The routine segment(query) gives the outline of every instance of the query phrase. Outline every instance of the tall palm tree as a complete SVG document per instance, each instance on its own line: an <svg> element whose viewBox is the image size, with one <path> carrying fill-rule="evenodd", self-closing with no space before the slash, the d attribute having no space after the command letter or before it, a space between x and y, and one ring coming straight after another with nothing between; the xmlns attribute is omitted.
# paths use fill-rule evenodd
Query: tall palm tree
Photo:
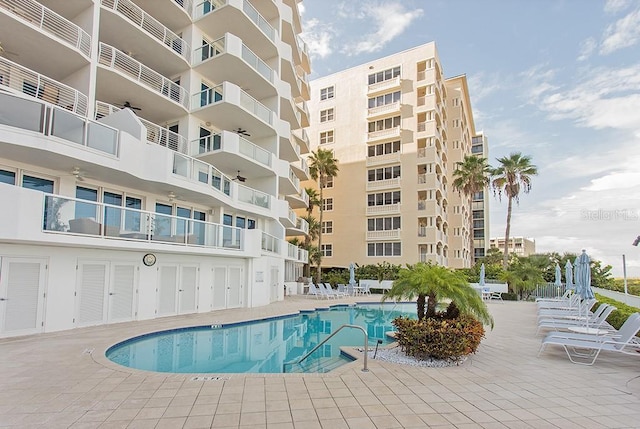
<svg viewBox="0 0 640 429"><path fill-rule="evenodd" d="M454 179L452 183L452 188L458 192L468 197L471 203L474 195L488 187L490 183L491 168L488 164L487 159L476 155L466 155L462 161L456 162L456 169L453 174ZM472 263L474 257L473 238L471 240L471 247Z"/></svg>
<svg viewBox="0 0 640 429"><path fill-rule="evenodd" d="M503 267L506 269L508 262L508 244L511 224L512 204L514 199L518 204L520 192L528 193L531 189L531 181L533 176L538 174L537 167L531 163L531 157L517 152L513 152L507 157L497 158L500 165L492 170L491 184L500 199L504 192L508 199L507 216L503 260Z"/></svg>
<svg viewBox="0 0 640 429"><path fill-rule="evenodd" d="M417 297L417 315L419 320L435 317L437 304L444 300L450 300L454 302L461 314L471 314L483 323L493 326L493 320L485 304L474 288L467 282L462 273L440 265L420 262L400 269L398 275L398 279L394 281L392 288L383 296L383 300L392 299L407 299L412 300Z"/></svg>
<svg viewBox="0 0 640 429"><path fill-rule="evenodd" d="M333 155L332 151L319 148L317 151L312 152L309 158L309 168L312 179L318 181L319 195L319 218L318 222L321 229L323 220L324 202L323 191L328 179L336 176L339 170L338 165L338 160ZM321 256L317 262L316 282L320 282L321 272ZM322 232L320 229L318 236L318 249L322 250Z"/></svg>
<svg viewBox="0 0 640 429"><path fill-rule="evenodd" d="M309 202L308 206L306 210L309 216L310 215L311 215L315 207L319 207L321 203L318 192L316 189L308 187L309 188L305 188L305 190L309 198Z"/></svg>

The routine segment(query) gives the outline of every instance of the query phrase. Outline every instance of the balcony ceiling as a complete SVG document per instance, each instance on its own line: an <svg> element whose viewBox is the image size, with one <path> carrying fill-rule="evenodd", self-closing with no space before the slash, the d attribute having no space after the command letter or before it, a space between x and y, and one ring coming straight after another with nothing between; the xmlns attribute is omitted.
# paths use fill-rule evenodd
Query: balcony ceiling
<svg viewBox="0 0 640 429"><path fill-rule="evenodd" d="M122 105L125 101L129 101L133 106L141 107L142 111L135 111L136 114L156 124L162 124L175 119L186 114L186 109L179 104L137 82L134 81L110 69L99 66L97 76L96 95L96 99L115 105Z"/></svg>
<svg viewBox="0 0 640 429"><path fill-rule="evenodd" d="M252 67L247 64L244 60L230 53L224 53L206 60L198 65L195 70L208 80L212 82L219 83L226 81L231 82L242 88L246 92L256 99L260 100L277 95L277 91L274 85L266 79Z"/></svg>
<svg viewBox="0 0 640 429"><path fill-rule="evenodd" d="M192 23L191 19L186 10L178 5L174 0L130 0L133 2L167 27L177 34Z"/></svg>
<svg viewBox="0 0 640 429"><path fill-rule="evenodd" d="M237 130L239 127L245 130L251 135L252 139L258 139L275 135L275 131L271 126L252 114L242 108L238 105L222 101L193 110L193 115L205 122L209 122L218 129L223 130Z"/></svg>
<svg viewBox="0 0 640 429"><path fill-rule="evenodd" d="M61 81L84 66L88 65L90 61L77 50L70 47L66 43L53 38L29 25L0 8L0 41L6 52L5 57L11 61L56 80Z"/></svg>
<svg viewBox="0 0 640 429"><path fill-rule="evenodd" d="M304 200L298 195L296 194L293 194L289 195L285 195L285 199L289 204L292 209L300 209L304 208L305 209L308 207Z"/></svg>
<svg viewBox="0 0 640 429"><path fill-rule="evenodd" d="M69 20L72 20L76 17L83 11L88 8L92 6L93 2L92 0L66 0L62 1L58 0L39 0L39 4L40 3L50 9Z"/></svg>
<svg viewBox="0 0 640 429"><path fill-rule="evenodd" d="M121 15L109 9L102 8L100 22L100 41L112 46L127 54L150 68L166 77L171 78L189 68L187 61L178 53Z"/></svg>
<svg viewBox="0 0 640 429"><path fill-rule="evenodd" d="M211 152L197 156L196 158L213 165L228 177L235 178L238 174L240 170L240 175L250 181L255 179L275 176L273 170L267 166L234 152L222 150Z"/></svg>

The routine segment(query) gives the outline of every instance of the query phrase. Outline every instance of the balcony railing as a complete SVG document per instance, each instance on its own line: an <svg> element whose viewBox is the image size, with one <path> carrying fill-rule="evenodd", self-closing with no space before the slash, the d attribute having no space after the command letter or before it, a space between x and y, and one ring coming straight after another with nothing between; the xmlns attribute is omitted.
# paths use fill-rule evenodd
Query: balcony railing
<svg viewBox="0 0 640 429"><path fill-rule="evenodd" d="M371 132L368 133L368 140L371 141L387 138L396 137L400 136L400 127L398 126L392 128Z"/></svg>
<svg viewBox="0 0 640 429"><path fill-rule="evenodd" d="M90 35L72 22L61 16L34 0L0 0L0 8L3 9L25 21L57 39L62 41L78 50L86 57L90 57L91 49L91 39Z"/></svg>
<svg viewBox="0 0 640 429"><path fill-rule="evenodd" d="M185 137L177 133L153 123L143 118L139 117L138 118L146 128L146 140L151 143L155 143L181 153L187 154L188 147L187 142ZM96 101L96 107L95 118L96 120L109 115L122 109L104 102Z"/></svg>
<svg viewBox="0 0 640 429"><path fill-rule="evenodd" d="M209 185L226 196L231 196L231 179L226 176L216 168L209 164L198 160L189 156L175 152L174 157L173 168L172 173L196 182L204 183Z"/></svg>
<svg viewBox="0 0 640 429"><path fill-rule="evenodd" d="M366 215L374 215L391 214L400 213L400 203L393 204L389 204L372 206L368 206L366 210Z"/></svg>
<svg viewBox="0 0 640 429"><path fill-rule="evenodd" d="M125 17L135 25L182 57L188 62L190 61L190 55L191 49L189 44L135 4L129 0L101 0L101 6L117 12Z"/></svg>
<svg viewBox="0 0 640 429"><path fill-rule="evenodd" d="M371 231L367 231L367 237L366 235L367 240L378 240L393 239L397 239L401 238L401 229L395 229L393 230Z"/></svg>
<svg viewBox="0 0 640 429"><path fill-rule="evenodd" d="M51 107L40 100L24 98L10 93L0 92L0 124L24 130L32 131L61 139L67 142L72 143L112 155L119 156L118 130L100 123L75 114L65 109L57 107Z"/></svg>
<svg viewBox="0 0 640 429"><path fill-rule="evenodd" d="M204 45L194 50L192 61L194 65L200 64L210 59L221 55L228 52L226 48L227 44L226 36ZM273 83L274 70L270 67L243 43L242 46L240 56L246 63L271 83Z"/></svg>
<svg viewBox="0 0 640 429"><path fill-rule="evenodd" d="M146 87L152 91L157 93L189 109L189 98L186 89L168 79L127 55L123 52L107 44L100 42L99 47L99 64L121 73Z"/></svg>
<svg viewBox="0 0 640 429"><path fill-rule="evenodd" d="M272 125L273 112L261 103L244 91L240 89L240 106L265 122ZM194 107L198 106L203 107L225 101L224 94L224 85L217 85L217 86L200 91L193 95L192 102Z"/></svg>
<svg viewBox="0 0 640 429"><path fill-rule="evenodd" d="M271 166L272 153L256 145L243 137L239 137L239 143L238 152L246 157L266 166ZM200 155L201 154L224 150L222 135L221 133L218 133L207 136L191 141L190 155Z"/></svg>
<svg viewBox="0 0 640 429"><path fill-rule="evenodd" d="M88 100L86 96L77 90L24 67L5 58L0 55L0 85L25 94L31 97L37 98L80 115L86 116L87 110Z"/></svg>
<svg viewBox="0 0 640 429"><path fill-rule="evenodd" d="M270 40L275 43L275 30L268 22L248 1L244 0L242 3L242 10L246 15L262 32ZM193 20L197 20L210 13L220 8L229 4L228 0L206 0L199 3L197 3L194 9Z"/></svg>
<svg viewBox="0 0 640 429"><path fill-rule="evenodd" d="M366 187L367 191L383 189L396 188L400 187L401 179L400 177L396 177L396 178L380 180L372 181L368 181Z"/></svg>
<svg viewBox="0 0 640 429"><path fill-rule="evenodd" d="M368 116L374 116L387 113L394 112L400 110L400 103L398 102L388 104L371 108L368 109Z"/></svg>
<svg viewBox="0 0 640 429"><path fill-rule="evenodd" d="M291 167L289 167L289 180L293 183L294 187L298 190L300 189L300 180L295 174Z"/></svg>
<svg viewBox="0 0 640 429"><path fill-rule="evenodd" d="M398 162L401 160L401 151L392 153L374 156L368 156L366 160L366 165L371 166L389 163Z"/></svg>
<svg viewBox="0 0 640 429"><path fill-rule="evenodd" d="M138 241L234 250L242 250L244 246L244 231L240 228L141 210L49 194L45 194L42 221L43 231L94 237L102 239L116 239L132 241Z"/></svg>
<svg viewBox="0 0 640 429"><path fill-rule="evenodd" d="M291 209L289 209L288 212L288 218L295 226L297 223L297 216L295 212Z"/></svg>
<svg viewBox="0 0 640 429"><path fill-rule="evenodd" d="M309 232L309 225L307 221L305 219L301 218L297 218L296 227L296 229L301 230L306 234L310 233Z"/></svg>
<svg viewBox="0 0 640 429"><path fill-rule="evenodd" d="M237 201L247 203L261 208L270 209L271 205L271 196L268 194L246 186L238 184L238 194Z"/></svg>
<svg viewBox="0 0 640 429"><path fill-rule="evenodd" d="M368 92L375 92L392 88L399 87L401 82L400 80L400 76L397 76L394 78L368 85Z"/></svg>
<svg viewBox="0 0 640 429"><path fill-rule="evenodd" d="M276 237L264 232L262 233L261 248L264 252L265 251L278 254L280 253L281 240Z"/></svg>

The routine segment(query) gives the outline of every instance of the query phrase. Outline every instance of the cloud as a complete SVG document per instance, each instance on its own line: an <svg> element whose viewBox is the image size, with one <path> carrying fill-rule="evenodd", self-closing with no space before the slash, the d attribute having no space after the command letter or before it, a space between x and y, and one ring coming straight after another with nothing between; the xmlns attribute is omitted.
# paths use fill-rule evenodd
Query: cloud
<svg viewBox="0 0 640 429"><path fill-rule="evenodd" d="M613 14L621 11L625 9L630 6L631 2L631 0L607 0L605 4L604 9L605 12Z"/></svg>
<svg viewBox="0 0 640 429"><path fill-rule="evenodd" d="M321 24L319 20L314 18L304 22L303 28L305 28L305 30L300 36L306 43L312 58L324 58L330 55L333 51L331 44L335 34L331 26L324 23Z"/></svg>
<svg viewBox="0 0 640 429"><path fill-rule="evenodd" d="M588 191L602 191L635 188L640 186L640 173L628 171L629 172L615 172L593 180L589 186L582 189Z"/></svg>
<svg viewBox="0 0 640 429"><path fill-rule="evenodd" d="M601 54L606 55L621 49L636 45L640 40L640 7L619 20L607 27L604 33L600 49Z"/></svg>
<svg viewBox="0 0 640 429"><path fill-rule="evenodd" d="M384 2L378 3L368 2L364 5L360 5L360 9L353 9L351 5L343 3L338 11L338 15L344 18L366 19L370 20L368 27L375 28L374 32L365 34L356 42L346 44L342 51L345 54L351 56L363 53L370 53L382 50L386 44L397 37L405 31L415 19L423 15L423 9L406 10L401 2Z"/></svg>
<svg viewBox="0 0 640 429"><path fill-rule="evenodd" d="M597 47L597 41L591 37L584 40L580 45L580 53L577 59L579 61L583 61L589 58L594 51Z"/></svg>

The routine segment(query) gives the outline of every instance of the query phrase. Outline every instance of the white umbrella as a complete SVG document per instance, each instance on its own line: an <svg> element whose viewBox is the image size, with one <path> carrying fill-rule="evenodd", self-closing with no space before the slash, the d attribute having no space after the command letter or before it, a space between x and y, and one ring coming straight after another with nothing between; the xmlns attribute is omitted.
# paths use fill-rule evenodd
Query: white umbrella
<svg viewBox="0 0 640 429"><path fill-rule="evenodd" d="M350 275L349 284L353 284L352 285L356 283L355 280L355 268L354 263L351 263L349 267Z"/></svg>
<svg viewBox="0 0 640 429"><path fill-rule="evenodd" d="M480 287L484 287L485 285L485 267L484 263L482 263L480 271L479 285Z"/></svg>
<svg viewBox="0 0 640 429"><path fill-rule="evenodd" d="M573 281L573 266L570 260L568 260L565 266L565 270L566 288L569 289L575 289L575 287Z"/></svg>

